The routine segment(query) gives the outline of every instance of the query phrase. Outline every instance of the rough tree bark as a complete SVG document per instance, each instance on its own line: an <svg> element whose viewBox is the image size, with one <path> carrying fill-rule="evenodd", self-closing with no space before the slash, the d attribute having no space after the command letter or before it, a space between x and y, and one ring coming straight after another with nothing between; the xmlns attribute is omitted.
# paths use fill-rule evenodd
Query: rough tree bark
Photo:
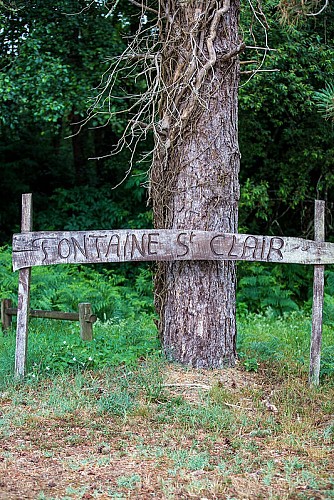
<svg viewBox="0 0 334 500"><path fill-rule="evenodd" d="M161 31L165 43L162 55L161 78L163 85L162 98L160 104L160 119L151 177L151 193L156 228L204 230L215 230L232 233L237 231L239 189L238 178L240 156L237 135L237 101L239 66L238 53L244 48L238 36L239 0L212 1L169 0L159 2L164 21ZM160 320L159 324L164 350L168 358L198 368L217 368L235 365L236 353L235 345L236 335L235 308L236 272L234 262L192 262L162 263L158 265L155 298ZM180 251L187 252L187 240L180 240Z"/></svg>

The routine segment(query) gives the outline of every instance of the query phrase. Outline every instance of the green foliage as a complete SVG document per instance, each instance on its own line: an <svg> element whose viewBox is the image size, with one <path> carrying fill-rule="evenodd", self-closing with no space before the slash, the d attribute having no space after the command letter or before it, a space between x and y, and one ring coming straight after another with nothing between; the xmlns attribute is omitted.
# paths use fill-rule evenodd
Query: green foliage
<svg viewBox="0 0 334 500"><path fill-rule="evenodd" d="M240 354L241 357L243 365L246 371L251 372L257 372L259 368L259 365L258 358L254 357L246 356L248 357L243 356L243 354ZM261 354L257 352L257 356Z"/></svg>
<svg viewBox="0 0 334 500"><path fill-rule="evenodd" d="M79 372L87 369L92 370L121 365L134 366L139 359L159 350L159 343L157 339L157 331L152 317L142 312L137 319L132 318L111 320L103 323L98 321L94 326L93 342L85 342L80 339L78 323L35 319L30 321L29 330L29 344L27 362L27 379L34 379L51 374L57 374L65 372ZM2 383L12 375L15 349L14 331L5 336L0 335L0 382Z"/></svg>
<svg viewBox="0 0 334 500"><path fill-rule="evenodd" d="M136 318L139 311L153 315L152 282L151 273L148 267L136 267L127 280L119 267L103 269L99 273L91 266L69 265L59 266L37 267L32 270L31 291L31 308L36 309L71 311L77 311L79 302L91 302L94 313L101 319L122 318ZM13 303L17 304L18 273L13 273L11 269L11 258L10 247L0 248L0 297L12 299Z"/></svg>
<svg viewBox="0 0 334 500"><path fill-rule="evenodd" d="M116 18L108 21L105 17L106 11L103 4L99 2L90 3L89 8L82 7L85 3L78 0L65 0L48 1L34 0L29 7L7 12L2 18L2 28L0 38L0 45L4 55L0 77L1 96L0 100L1 118L3 125L14 129L31 117L36 122L44 122L59 127L59 120L67 120L74 108L78 119L87 110L87 98L91 95L91 88L96 86L100 80L102 69L108 67L106 56L111 56L124 42L120 36L121 24Z"/></svg>
<svg viewBox="0 0 334 500"><path fill-rule="evenodd" d="M28 372L33 379L41 374L51 372L58 373L63 371L101 368L105 366L136 363L139 358L159 348L154 320L151 271L145 267L138 267L127 280L120 271L102 269L100 273L91 266L51 266L34 268L32 272L31 295L31 307L35 309L73 311L78 311L78 302L91 302L94 313L105 322L98 321L94 326L94 340L88 343L80 340L78 323L35 319L30 320L30 330L28 356ZM10 247L0 248L0 298L12 298L14 307L17 303L18 273L11 272L11 258ZM13 333L1 339L0 351L2 372L1 377L7 377L13 370L15 343Z"/></svg>
<svg viewBox="0 0 334 500"><path fill-rule="evenodd" d="M242 226L260 234L276 234L295 235L308 233L313 214L313 199L323 196L329 204L333 202L334 180L332 173L333 143L334 127L319 116L314 97L316 92L322 92L327 82L334 79L334 55L333 46L330 42L333 38L333 11L327 8L319 18L304 18L304 23L288 28L279 23L280 17L276 10L277 2L268 1L261 4L268 24L266 39L264 24L258 23L246 6L241 11L241 21L244 38L247 45L261 47L268 46L274 50L267 52L265 59L263 50L247 49L241 57L246 61L259 61L243 65L241 70L254 71L260 66L266 71L252 75L248 73L242 76L240 92L239 128L240 132L241 164L240 176L241 190L248 189L249 178L256 187L266 181L269 200L265 208L266 218L257 215L251 206L250 212L241 210ZM254 193L254 205L262 204L261 194Z"/></svg>
<svg viewBox="0 0 334 500"><path fill-rule="evenodd" d="M270 213L270 197L268 191L268 181L262 180L257 183L248 178L244 183L241 190L239 204L239 233L246 232L256 233L258 229L258 225L259 221L267 222L268 218L268 214ZM245 223L246 227L243 227Z"/></svg>
<svg viewBox="0 0 334 500"><path fill-rule="evenodd" d="M11 255L11 248L7 246L3 247L0 247L0 298L7 298L11 299L14 303L17 302L17 293L18 281L17 276L12 272Z"/></svg>
<svg viewBox="0 0 334 500"><path fill-rule="evenodd" d="M325 271L326 284L324 298L324 308L323 321L325 325L334 326L334 272L331 267Z"/></svg>
<svg viewBox="0 0 334 500"><path fill-rule="evenodd" d="M79 324L35 319L30 321L30 342L28 359L29 373L36 376L51 371L55 373L70 370L95 369L105 366L134 363L142 356L159 348L154 320L151 271L149 267L134 266L127 277L121 267L115 267L96 269L92 266L61 266L37 267L32 269L31 308L50 310L77 311L78 302L91 302L94 312L101 319L94 326L94 341L90 343L84 342L79 338ZM291 360L306 366L308 362L310 330L310 304L301 300L297 293L307 281L310 288L312 281L312 268L307 277L303 266L292 272L289 280L283 269L289 269L294 266L267 265L252 263L241 263L237 308L239 313L238 330L238 348L246 370L257 371L261 360ZM333 374L332 350L334 343L333 333L334 319L334 272L330 268L326 272L322 374ZM0 297L12 299L15 305L17 300L17 274L11 271L11 251L9 247L0 249ZM141 387L145 392L147 401L164 400L162 381L154 378L154 366L149 377L141 381ZM0 363L7 377L12 372L15 343L12 335L2 339Z"/></svg>
<svg viewBox="0 0 334 500"><path fill-rule="evenodd" d="M311 327L311 317L303 311L297 311L277 317L269 308L265 314L249 314L240 318L238 324L237 350L245 369L249 371L257 371L261 362L275 363L284 367L285 371L293 370L294 365L301 367L304 371L308 370ZM323 330L321 369L321 376L334 376L333 356L334 340L334 329L332 325L324 325Z"/></svg>
<svg viewBox="0 0 334 500"><path fill-rule="evenodd" d="M314 99L319 110L323 117L327 119L334 119L334 83L328 83L325 88L319 91L314 93Z"/></svg>
<svg viewBox="0 0 334 500"><path fill-rule="evenodd" d="M313 287L313 266L296 264L281 265L283 264L240 262L238 264L238 277L237 306L239 314L251 312L265 312L268 307L273 313L279 315L300 309L310 312L311 310ZM330 324L334 316L332 298L334 291L331 266L327 266L325 285L324 316L324 322Z"/></svg>
<svg viewBox="0 0 334 500"><path fill-rule="evenodd" d="M101 229L111 229L126 227L130 227L132 218L132 223L138 228L143 227L147 227L151 225L151 213L140 210L144 204L145 191L140 185L135 187L132 182L123 186L123 193L131 190L133 197L130 201L120 193L114 193L110 185L105 185L98 188L94 187L86 186L75 187L69 190L57 188L49 199L48 207L41 212L36 214L36 226L44 230L78 230Z"/></svg>
<svg viewBox="0 0 334 500"><path fill-rule="evenodd" d="M242 276L238 282L238 292L237 296L239 311L250 311L257 312L264 311L269 308L278 315L289 311L298 310L298 305L292 298L293 293L291 289L287 289L285 284L280 280L275 272L275 268L270 265L264 265L256 263L243 265Z"/></svg>
<svg viewBox="0 0 334 500"><path fill-rule="evenodd" d="M24 192L34 192L34 200L36 229L44 228L39 224L56 225L60 230L66 225L82 227L84 215L87 209L87 223L99 228L108 224L123 224L125 219L132 224L143 224L147 221L144 190L142 184L146 180L145 171L135 166L134 175L116 191L112 189L122 181L128 168L129 150L115 158L107 158L113 146L117 144L125 124L121 119L109 120L102 114L96 117L93 127L109 121L105 127L92 129L81 126L90 105L89 101L99 85L103 73L109 66L111 58L125 47L124 29L131 30L132 20L126 22L126 14L131 15L133 8L125 2L122 7L124 16L106 16L108 9L104 2L87 2L83 0L33 0L28 7L4 8L0 20L0 48L3 56L0 66L0 141L1 173L3 181L3 194L0 201L0 244L7 242L20 220L20 195ZM136 94L134 76L127 75L126 80L117 83L116 89L121 88L124 95ZM124 109L125 99L119 99L111 104L115 110ZM88 198L89 191L96 205L95 210ZM139 154L151 146L141 145L139 149ZM68 209L60 205L63 201Z"/></svg>
<svg viewBox="0 0 334 500"><path fill-rule="evenodd" d="M333 377L334 371L334 343L331 344L333 345L327 345L322 349L321 358L321 375L325 377L328 376Z"/></svg>
<svg viewBox="0 0 334 500"><path fill-rule="evenodd" d="M99 401L99 411L102 413L109 413L117 416L121 416L126 417L126 415L134 410L137 405L137 403L133 396L129 392L121 391L110 392L107 396L102 397Z"/></svg>
<svg viewBox="0 0 334 500"><path fill-rule="evenodd" d="M141 363L140 369L138 373L136 378L138 386L143 393L145 400L149 403L160 403L165 400L165 395L164 382L161 371L162 361L159 357L155 356L143 363Z"/></svg>

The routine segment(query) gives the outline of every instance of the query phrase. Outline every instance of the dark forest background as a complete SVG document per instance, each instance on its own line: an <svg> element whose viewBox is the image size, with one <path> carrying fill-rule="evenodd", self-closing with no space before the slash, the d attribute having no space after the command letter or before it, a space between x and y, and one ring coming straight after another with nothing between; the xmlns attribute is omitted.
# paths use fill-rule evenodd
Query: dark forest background
<svg viewBox="0 0 334 500"><path fill-rule="evenodd" d="M0 245L10 244L12 233L19 229L21 193L33 192L35 230L135 228L148 227L151 223L150 207L147 203L147 174L149 158L142 162L143 154L152 149L151 138L139 145L131 174L115 189L122 180L128 168L131 151L126 149L116 156L107 156L119 140L126 124L124 114L110 120L107 114L100 114L79 130L97 93L101 79L106 78L112 58L120 54L137 28L140 15L136 7L123 0L111 16L103 1L89 2L82 0L20 0L10 5L1 4L0 35L1 61L0 84L0 164L1 186L0 209ZM239 132L242 157L241 168L240 232L313 237L313 220L314 200L319 197L327 201L326 222L327 240L333 240L334 168L334 137L333 122L322 115L317 94L332 84L334 76L334 14L332 6L318 17L309 17L289 26L280 24L275 0L265 2L266 23L258 23L245 5L242 9L241 33L247 45L259 49L247 49L243 55L240 93ZM263 299L269 284L280 283L279 289L287 288L287 297L295 302L307 299L309 290L306 280L310 271L298 266L263 267L248 264L246 277L240 264L240 282L249 303ZM129 104L127 97L135 94L145 83L130 72L128 76L117 81L118 98L111 101L114 111L125 109ZM268 47L275 50L264 51L267 22ZM254 74L266 51L266 56L260 71ZM255 287L264 291L254 296Z"/></svg>

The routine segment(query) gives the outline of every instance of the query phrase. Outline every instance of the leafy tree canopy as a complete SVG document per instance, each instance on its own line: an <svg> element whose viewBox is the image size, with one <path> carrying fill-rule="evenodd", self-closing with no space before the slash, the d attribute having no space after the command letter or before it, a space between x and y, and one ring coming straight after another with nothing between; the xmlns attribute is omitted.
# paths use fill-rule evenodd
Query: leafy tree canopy
<svg viewBox="0 0 334 500"><path fill-rule="evenodd" d="M69 124L83 120L102 77L107 78L111 58L121 53L138 23L139 10L127 0L121 0L112 14L102 1L72 0L18 0L0 4L0 47L2 54L0 77L0 152L4 193L0 202L2 240L9 238L15 222L19 221L20 192L33 190L43 226L47 220L63 226L80 221L79 213L90 212L90 225L99 225L99 215L87 206L90 189L94 189L94 200L102 185L104 196L115 203L112 221L122 226L128 218L133 219L145 209L143 184L147 166L135 165L135 175L124 188L110 191L121 180L127 168L128 154L98 161L87 161L88 157L105 156L118 140L125 125L119 114L104 129L85 130L73 139L65 141L64 137L77 129ZM333 125L319 114L319 107L332 103L331 86L333 81L333 10L330 6L318 16L298 17L298 23L281 24L283 8L289 7L293 17L303 2L269 0L262 3L263 15L245 2L241 11L242 34L248 47L261 47L261 49L247 49L243 56L240 95L240 141L242 156L241 180L240 229L258 232L310 234L314 199L317 195L327 199L329 208L333 202ZM119 99L105 100L107 112L109 105L120 111L126 106L125 97L135 93L144 84L129 72L116 82ZM319 10L323 2L312 1L312 12ZM92 125L108 121L108 116L100 115ZM57 217L50 217L48 210L55 211ZM142 144L142 150L150 150L150 145ZM77 184L86 186L81 192Z"/></svg>
<svg viewBox="0 0 334 500"><path fill-rule="evenodd" d="M276 233L280 231L313 235L310 231L313 217L313 202L316 197L327 199L328 207L332 207L334 179L333 171L334 143L334 133L331 123L323 119L318 112L316 97L334 76L334 48L332 43L334 32L334 14L329 8L318 16L301 18L298 24L281 24L281 12L277 10L277 1L263 2L263 12L262 25L249 18L255 14L244 11L242 22L247 45L262 47L262 49L248 49L243 59L258 62L241 65L246 72L242 77L240 92L240 140L242 155L241 179L246 189L241 201L249 211L247 215L242 212L241 224L259 230L259 222L263 229ZM252 208L249 202L249 189L253 189ZM263 63L258 73L259 61ZM270 48L274 50L261 50Z"/></svg>

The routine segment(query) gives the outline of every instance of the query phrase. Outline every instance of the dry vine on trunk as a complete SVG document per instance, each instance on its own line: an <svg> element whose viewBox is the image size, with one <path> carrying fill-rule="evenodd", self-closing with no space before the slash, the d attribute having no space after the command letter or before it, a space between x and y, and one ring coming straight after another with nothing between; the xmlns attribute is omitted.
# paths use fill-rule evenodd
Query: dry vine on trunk
<svg viewBox="0 0 334 500"><path fill-rule="evenodd" d="M90 117L112 112L114 83L122 71L146 78L146 91L138 96L133 96L132 105L126 111L133 114L117 149L126 146L133 147L152 130L155 140L152 165L150 171L150 196L153 207L155 228L214 230L237 233L239 152L237 136L237 100L239 69L238 54L245 48L238 35L239 0L210 1L178 0L162 0L155 5L129 0L130 3L140 7L140 28L121 57L113 61L110 69L102 79L101 90L93 104ZM165 353L172 359L196 367L210 368L235 365L235 297L236 275L234 262L193 262L158 263L155 297L159 318L159 327ZM182 238L179 242L180 252L187 252L189 242ZM119 2L115 1L111 6L108 15L113 15Z"/></svg>
<svg viewBox="0 0 334 500"><path fill-rule="evenodd" d="M151 196L153 204L155 227L160 228L219 230L229 232L237 232L237 221L239 154L237 139L237 110L238 54L244 47L238 37L238 2L164 2L164 18L161 29L162 45L160 74L161 94L159 105L159 120L155 126L156 145L151 173ZM197 367L211 367L233 366L235 362L235 264L231 262L171 262L159 263L156 278L156 304L160 319L159 324L165 353L172 359ZM187 241L180 241L180 251L187 252Z"/></svg>
<svg viewBox="0 0 334 500"><path fill-rule="evenodd" d="M155 227L182 230L213 230L232 233L237 231L239 189L238 178L240 156L237 135L237 98L239 74L239 54L245 47L238 34L240 0L167 0L153 1L127 0L129 4L138 7L139 29L121 56L113 60L108 71L104 74L89 116L82 126L93 117L110 120L123 113L131 115L119 144L112 154L124 147L131 148L134 156L137 144L152 132L155 140L150 176L150 196L153 207ZM159 327L165 354L172 359L196 367L211 368L234 365L236 356L235 292L236 276L234 262L178 262L158 263L156 278L155 300L159 318ZM328 5L330 0L280 0L278 4L283 22L302 15L313 16L320 15ZM122 111L115 112L113 106L119 96L113 94L117 82L127 79L129 75L146 81L145 90L137 96L128 96L131 104ZM250 48L262 53L257 69L242 72L253 76L259 71L276 71L276 69L262 69L268 52L267 24L260 0L248 0L245 4L250 8L254 20L262 27L264 34L264 47L259 47L253 36L255 46ZM114 0L104 3L108 10L107 17L114 15L125 0ZM181 237L178 242L180 252L185 254L191 241ZM257 63L252 59L242 64ZM131 172L131 164L126 175Z"/></svg>

